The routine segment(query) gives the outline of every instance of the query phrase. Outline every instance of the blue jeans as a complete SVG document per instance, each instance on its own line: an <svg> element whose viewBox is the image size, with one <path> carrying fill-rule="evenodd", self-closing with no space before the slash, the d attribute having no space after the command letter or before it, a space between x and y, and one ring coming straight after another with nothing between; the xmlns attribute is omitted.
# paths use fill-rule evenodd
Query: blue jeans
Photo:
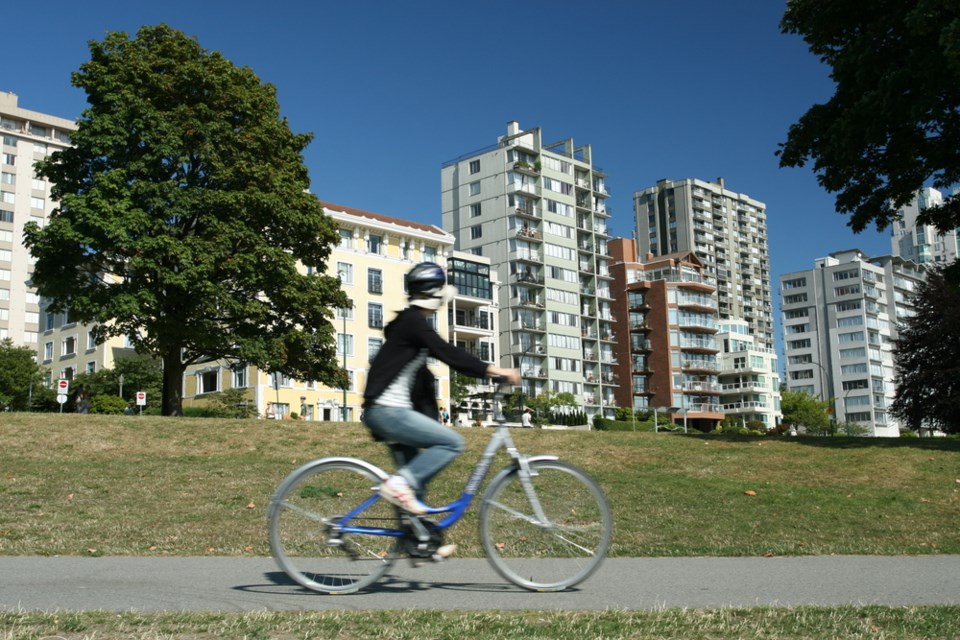
<svg viewBox="0 0 960 640"><path fill-rule="evenodd" d="M427 484L432 478L455 459L465 448L465 440L460 434L432 419L412 409L379 406L375 405L364 409L363 421L373 433L391 445L398 466L397 473L406 479L421 499Z"/></svg>

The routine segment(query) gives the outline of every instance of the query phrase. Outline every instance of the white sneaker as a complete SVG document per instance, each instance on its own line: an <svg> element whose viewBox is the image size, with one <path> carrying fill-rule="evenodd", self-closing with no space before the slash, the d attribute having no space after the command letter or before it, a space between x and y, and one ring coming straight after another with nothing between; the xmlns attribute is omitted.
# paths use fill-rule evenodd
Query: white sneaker
<svg viewBox="0 0 960 640"><path fill-rule="evenodd" d="M437 562L441 561L451 556L456 552L457 548L457 544L446 544L439 547L436 551L433 556L433 560Z"/></svg>
<svg viewBox="0 0 960 640"><path fill-rule="evenodd" d="M401 476L395 475L389 478L381 484L378 490L380 496L389 502L412 514L421 515L427 513L428 507L422 503L417 499L413 490L405 478Z"/></svg>

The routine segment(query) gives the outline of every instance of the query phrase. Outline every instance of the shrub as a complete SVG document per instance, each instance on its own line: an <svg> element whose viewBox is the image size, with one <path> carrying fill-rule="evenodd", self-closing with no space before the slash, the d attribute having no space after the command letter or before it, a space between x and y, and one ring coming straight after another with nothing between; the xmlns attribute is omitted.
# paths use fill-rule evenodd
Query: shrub
<svg viewBox="0 0 960 640"><path fill-rule="evenodd" d="M101 414L122 414L127 406L127 402L122 397L110 395L101 394L92 396L90 403L90 413Z"/></svg>

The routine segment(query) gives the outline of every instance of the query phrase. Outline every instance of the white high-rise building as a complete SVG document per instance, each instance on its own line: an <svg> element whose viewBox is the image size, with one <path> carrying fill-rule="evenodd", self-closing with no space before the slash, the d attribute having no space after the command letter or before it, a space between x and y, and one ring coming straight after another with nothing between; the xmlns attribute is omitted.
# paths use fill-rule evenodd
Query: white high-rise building
<svg viewBox="0 0 960 640"><path fill-rule="evenodd" d="M870 436L899 436L899 424L888 411L894 397L895 366L892 351L897 335L897 322L914 313L910 297L924 276L924 268L912 261L890 256L871 259L856 250L847 250L816 260L814 269L786 274L780 277L781 309L783 320L786 363L786 384L789 389L808 393L830 403L836 419L841 423L857 423L867 428Z"/></svg>
<svg viewBox="0 0 960 640"><path fill-rule="evenodd" d="M70 146L70 135L76 128L73 121L19 108L17 95L0 91L0 133L3 137L0 152L0 340L10 338L14 344L38 348L38 335L41 330L40 301L36 290L29 284L33 268L32 258L23 244L23 227L30 221L43 226L55 206L50 197L50 184L34 174L34 162L45 159L50 153Z"/></svg>
<svg viewBox="0 0 960 640"><path fill-rule="evenodd" d="M659 256L685 251L693 251L704 265L707 274L716 279L720 319L744 319L758 348L774 349L772 291L765 204L725 187L722 177L716 183L693 179L658 181L656 185L634 193L634 203L639 260L648 254Z"/></svg>
<svg viewBox="0 0 960 640"><path fill-rule="evenodd" d="M930 207L942 204L943 196L938 190L931 188L920 189L914 201L899 211L901 216L892 226L891 247L892 255L904 258L920 264L948 264L954 262L960 254L960 230L956 229L941 234L936 228L918 223L917 219L921 212Z"/></svg>
<svg viewBox="0 0 960 640"><path fill-rule="evenodd" d="M517 122L509 122L506 133L493 146L461 156L441 166L443 228L456 236L456 250L489 257L503 284L499 297L501 334L499 356L502 365L521 369L524 395L537 396L545 390L572 393L587 415L612 415L616 385L611 282L608 253L606 174L594 165L590 145L575 146L572 139L546 144L539 128L522 130Z"/></svg>

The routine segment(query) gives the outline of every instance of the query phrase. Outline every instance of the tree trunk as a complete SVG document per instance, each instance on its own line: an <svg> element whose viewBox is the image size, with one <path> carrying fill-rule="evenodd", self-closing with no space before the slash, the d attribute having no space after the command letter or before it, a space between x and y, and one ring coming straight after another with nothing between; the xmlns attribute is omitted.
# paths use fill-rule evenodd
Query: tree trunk
<svg viewBox="0 0 960 640"><path fill-rule="evenodd" d="M179 348L163 354L163 385L162 416L182 416L182 395L183 375L185 369L181 357Z"/></svg>

